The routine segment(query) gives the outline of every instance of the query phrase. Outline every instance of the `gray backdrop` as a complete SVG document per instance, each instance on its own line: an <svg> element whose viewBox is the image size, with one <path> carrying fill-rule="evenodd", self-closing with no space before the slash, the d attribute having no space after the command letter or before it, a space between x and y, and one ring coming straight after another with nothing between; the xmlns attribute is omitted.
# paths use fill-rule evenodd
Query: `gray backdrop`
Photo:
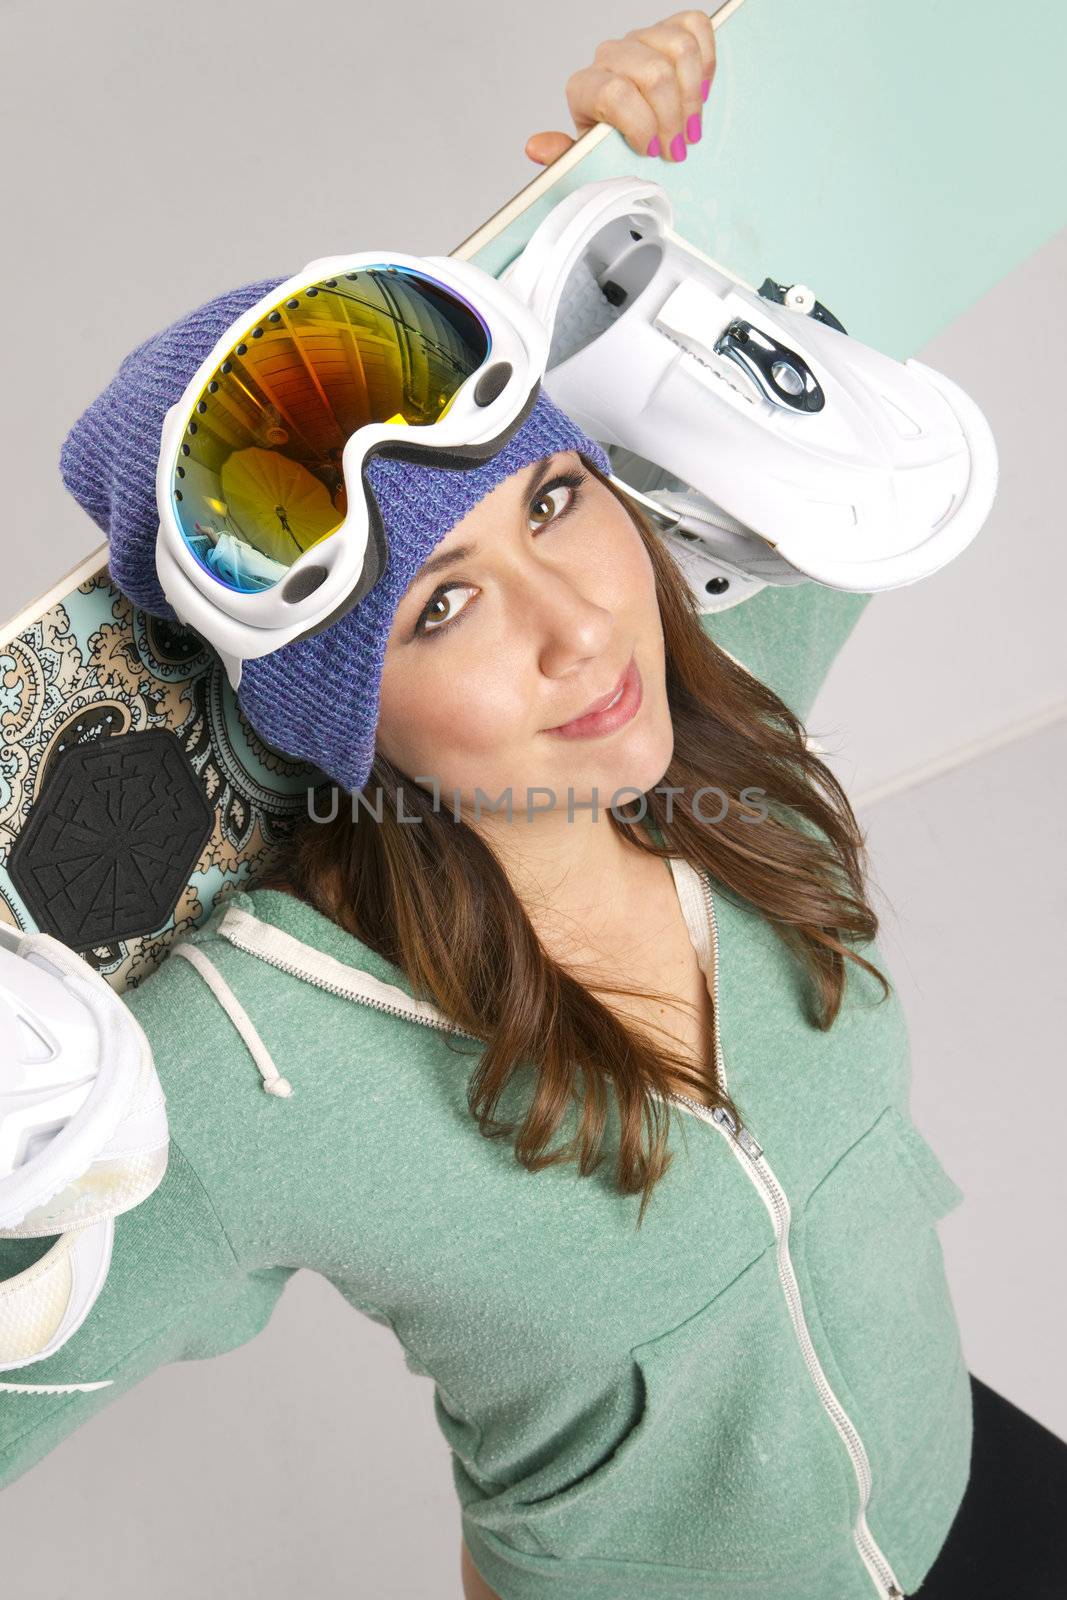
<svg viewBox="0 0 1067 1600"><path fill-rule="evenodd" d="M99 534L61 490L55 463L62 434L135 343L217 290L373 238L414 252L451 249L536 172L522 151L530 132L569 125L562 84L600 40L654 20L658 8L628 0L544 1L528 10L488 3L297 7L277 0L0 2L0 84L5 160L3 467L5 550L0 615L13 613L100 543ZM997 433L1002 477L996 511L974 547L931 581L875 599L833 671L808 726L826 744L868 831L889 968L906 1001L914 1052L913 1115L968 1196L940 1230L970 1368L1060 1433L1067 1433L1067 1376L1063 1367L1064 881L1067 674L1061 617L1067 578L1061 490L1065 409L1057 395L1067 353L1067 233L1053 240L919 353L974 395ZM356 1316L327 1284L299 1273L262 1336L230 1356L163 1369L80 1431L0 1497L4 1592L21 1600L210 1597L270 1600L294 1594L459 1600L459 1525L445 1447L432 1420L430 1380L411 1376L389 1332ZM233 186L218 216L205 217L197 198L206 170L230 167ZM961 27L995 11L961 6Z"/></svg>

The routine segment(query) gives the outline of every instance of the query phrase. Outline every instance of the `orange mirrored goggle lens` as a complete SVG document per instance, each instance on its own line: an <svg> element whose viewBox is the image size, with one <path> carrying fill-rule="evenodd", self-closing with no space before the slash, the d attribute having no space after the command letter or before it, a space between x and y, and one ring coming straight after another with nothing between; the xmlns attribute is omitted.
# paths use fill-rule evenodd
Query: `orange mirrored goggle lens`
<svg viewBox="0 0 1067 1600"><path fill-rule="evenodd" d="M185 425L172 485L173 512L188 549L214 579L240 593L260 592L280 581L303 552L338 529L348 513L341 455L348 440L363 425L395 421L422 426L439 420L466 379L486 362L491 346L490 332L478 312L453 290L409 268L374 265L311 285L278 302L226 355L201 392Z"/></svg>

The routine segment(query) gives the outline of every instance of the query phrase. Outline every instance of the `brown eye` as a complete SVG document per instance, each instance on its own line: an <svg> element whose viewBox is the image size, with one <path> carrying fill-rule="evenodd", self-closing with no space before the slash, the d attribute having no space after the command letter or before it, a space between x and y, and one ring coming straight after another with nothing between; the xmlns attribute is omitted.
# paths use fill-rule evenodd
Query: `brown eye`
<svg viewBox="0 0 1067 1600"><path fill-rule="evenodd" d="M432 633L444 631L446 627L452 625L465 607L454 611L447 609L443 611L435 609L446 606L446 598L453 593L470 592L470 586L452 585L451 587L442 589L432 597L418 620L417 631L420 636L424 637Z"/></svg>
<svg viewBox="0 0 1067 1600"><path fill-rule="evenodd" d="M557 482L539 491L536 498L531 504L531 520L537 520L537 515L543 508L546 512L544 521L552 520L569 509L576 495L576 488L568 482Z"/></svg>

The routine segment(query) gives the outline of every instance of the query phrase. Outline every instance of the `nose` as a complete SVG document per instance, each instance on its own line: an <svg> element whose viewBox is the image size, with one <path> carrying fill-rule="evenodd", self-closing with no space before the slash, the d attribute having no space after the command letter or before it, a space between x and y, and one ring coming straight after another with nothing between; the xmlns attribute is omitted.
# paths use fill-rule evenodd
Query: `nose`
<svg viewBox="0 0 1067 1600"><path fill-rule="evenodd" d="M563 678L609 650L615 629L615 618L612 611L594 600L569 573L547 571L542 567L531 580L526 617L538 641L540 669L547 678Z"/></svg>

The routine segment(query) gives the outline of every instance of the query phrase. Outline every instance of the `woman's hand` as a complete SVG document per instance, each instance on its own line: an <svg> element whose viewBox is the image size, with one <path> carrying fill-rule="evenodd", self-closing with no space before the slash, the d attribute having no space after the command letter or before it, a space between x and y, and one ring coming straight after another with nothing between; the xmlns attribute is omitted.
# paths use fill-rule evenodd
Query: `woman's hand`
<svg viewBox="0 0 1067 1600"><path fill-rule="evenodd" d="M716 67L715 35L708 16L700 10L685 10L649 27L630 31L621 39L608 39L597 46L592 64L575 71L566 82L567 102L579 137L598 123L607 123L618 129L635 152L676 161L685 160L687 144L697 143L701 135L701 113ZM545 131L530 136L524 151L537 164L550 165L577 141L561 131Z"/></svg>

